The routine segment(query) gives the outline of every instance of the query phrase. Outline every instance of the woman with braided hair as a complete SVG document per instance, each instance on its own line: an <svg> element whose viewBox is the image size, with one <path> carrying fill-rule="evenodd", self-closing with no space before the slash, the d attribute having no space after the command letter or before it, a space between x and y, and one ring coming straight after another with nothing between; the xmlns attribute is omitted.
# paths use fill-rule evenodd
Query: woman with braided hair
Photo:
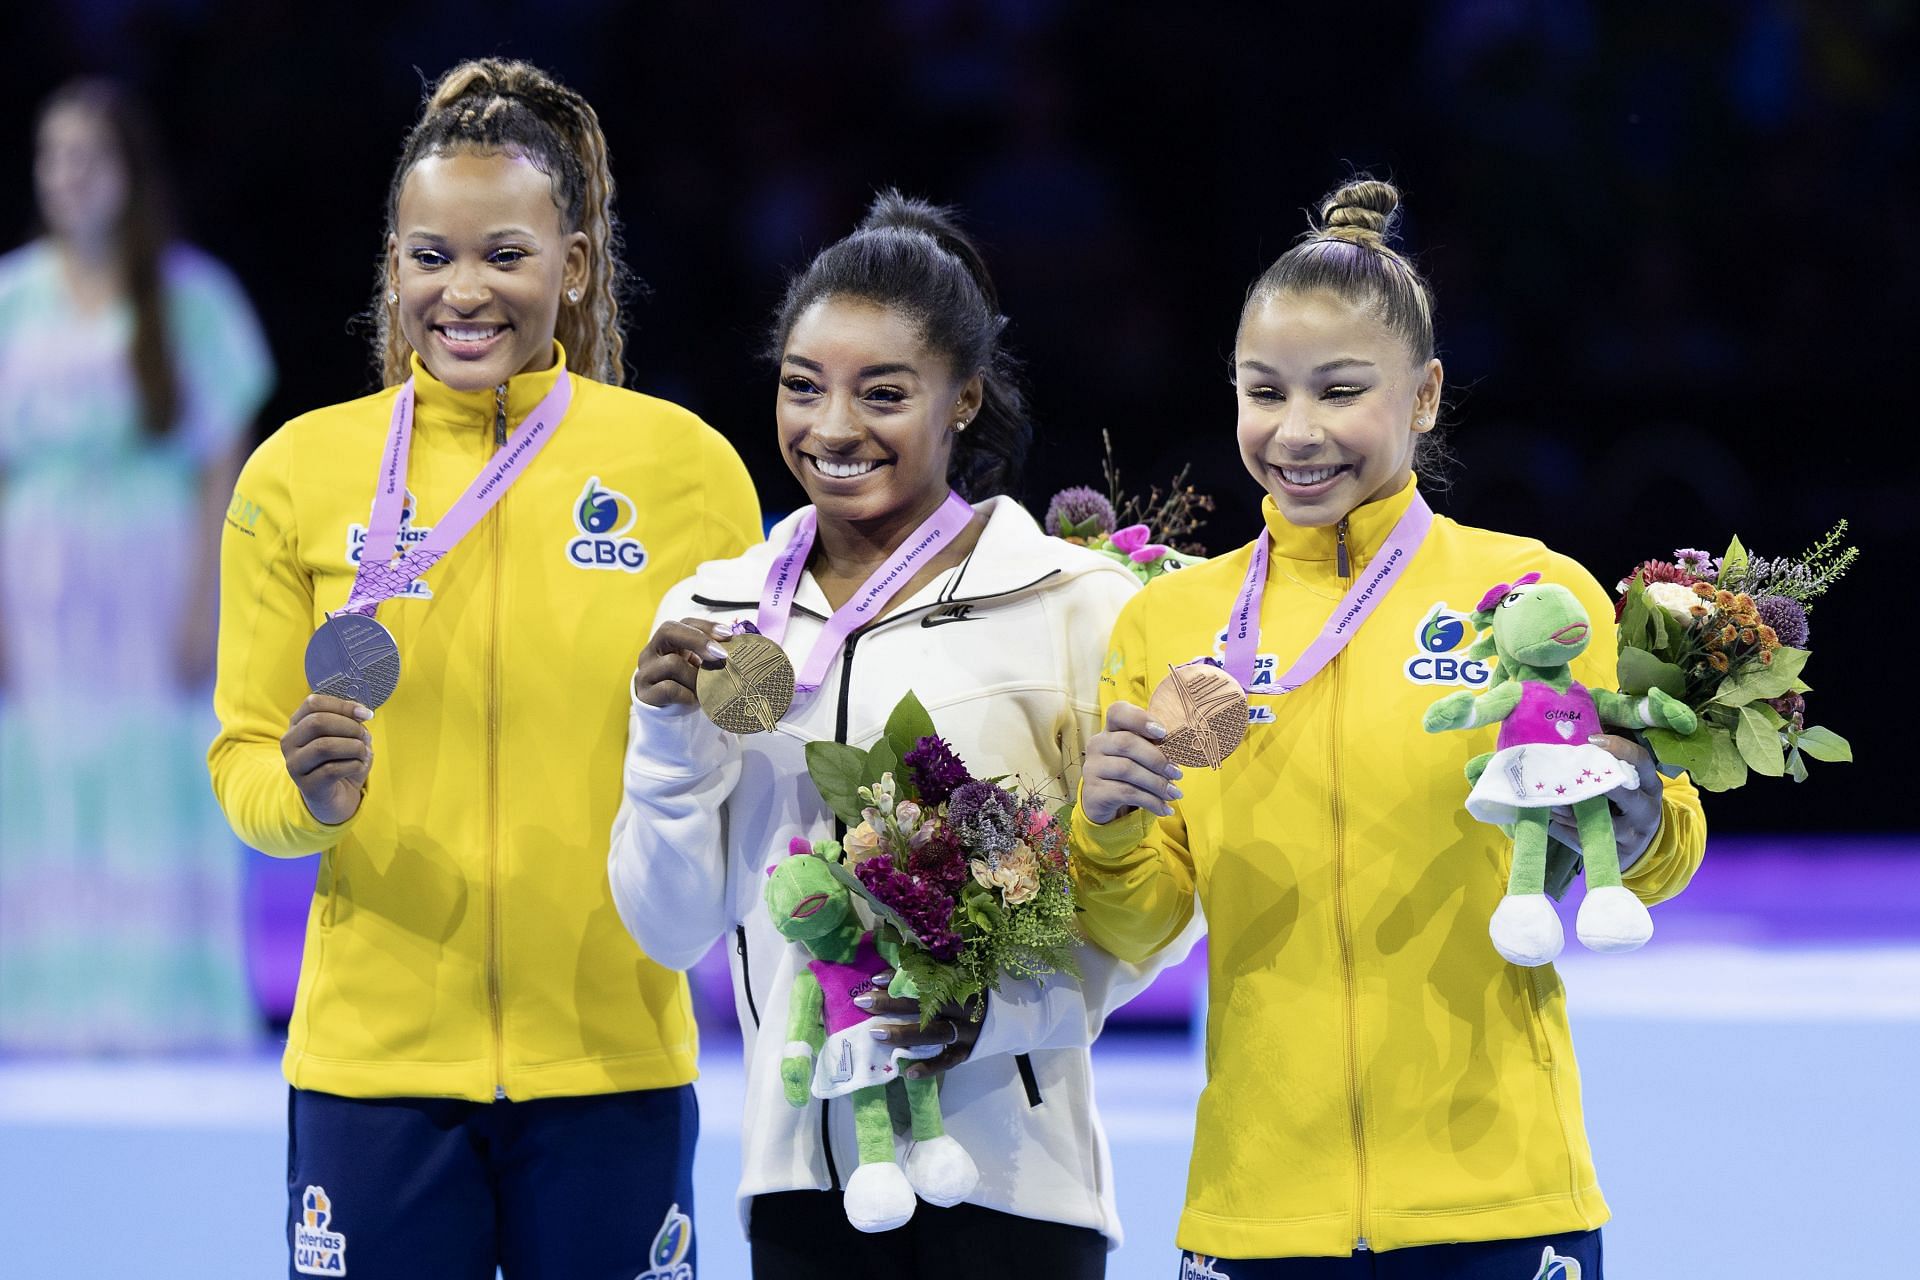
<svg viewBox="0 0 1920 1280"><path fill-rule="evenodd" d="M664 592L705 560L732 556L760 539L756 497L740 460L722 438L685 409L622 388L621 262L606 144L591 106L530 65L488 59L462 63L438 81L406 142L389 191L374 348L384 390L292 420L258 450L243 471L224 532L214 787L236 831L270 856L322 853L284 1066L290 1085L288 1223L292 1274L367 1276L689 1278L696 1033L685 978L649 960L620 927L601 858L618 801L626 709L615 697Z"/></svg>

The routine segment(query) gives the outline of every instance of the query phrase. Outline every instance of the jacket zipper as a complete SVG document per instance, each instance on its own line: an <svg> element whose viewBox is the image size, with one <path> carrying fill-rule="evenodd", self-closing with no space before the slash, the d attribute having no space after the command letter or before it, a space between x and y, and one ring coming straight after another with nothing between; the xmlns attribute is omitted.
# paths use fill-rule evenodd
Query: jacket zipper
<svg viewBox="0 0 1920 1280"><path fill-rule="evenodd" d="M1333 820L1336 924L1346 1007L1346 1045L1345 1068L1349 1102L1351 1134L1356 1158L1355 1252L1370 1250L1366 1213L1368 1175L1358 1051L1356 977L1347 894L1346 852L1340 769L1340 732L1344 685L1344 664L1338 656L1333 660L1332 719L1330 735L1330 790ZM1336 530L1336 563L1340 578L1350 586L1351 567L1347 545L1347 520L1343 518Z"/></svg>
<svg viewBox="0 0 1920 1280"><path fill-rule="evenodd" d="M486 962L487 995L493 1044L494 1097L497 1102L508 1098L504 1082L504 1040L499 957L499 867L498 808L499 634L501 575L500 561L503 512L497 505L489 514L491 565L491 589L486 711L487 755L488 936ZM495 388L494 436L496 449L505 444L507 387L503 383Z"/></svg>
<svg viewBox="0 0 1920 1280"><path fill-rule="evenodd" d="M745 925L736 927L736 952L740 959L742 984L750 1014L756 1030L760 1027L761 1021L753 998L748 960L747 935Z"/></svg>

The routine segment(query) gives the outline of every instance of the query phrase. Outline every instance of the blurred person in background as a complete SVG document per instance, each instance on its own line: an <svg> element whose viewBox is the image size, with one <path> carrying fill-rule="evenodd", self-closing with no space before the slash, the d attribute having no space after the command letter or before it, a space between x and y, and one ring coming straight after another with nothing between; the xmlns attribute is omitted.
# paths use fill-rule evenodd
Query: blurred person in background
<svg viewBox="0 0 1920 1280"><path fill-rule="evenodd" d="M254 1027L240 937L241 856L208 792L200 765L210 728L203 691L213 666L217 531L240 451L274 376L257 318L233 277L214 260L174 239L161 165L140 104L112 82L82 79L50 97L37 122L34 180L44 234L0 259L0 1051L124 1052L231 1047L247 1043Z"/></svg>

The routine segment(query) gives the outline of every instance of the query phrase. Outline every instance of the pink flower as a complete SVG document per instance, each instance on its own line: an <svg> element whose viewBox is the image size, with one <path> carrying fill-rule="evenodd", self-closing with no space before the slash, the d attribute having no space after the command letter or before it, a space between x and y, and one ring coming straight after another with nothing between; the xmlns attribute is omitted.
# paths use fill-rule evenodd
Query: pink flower
<svg viewBox="0 0 1920 1280"><path fill-rule="evenodd" d="M1112 533L1108 538L1115 549L1125 554L1136 563L1151 563L1166 555L1170 550L1169 546L1149 542L1151 530L1147 524L1136 524Z"/></svg>

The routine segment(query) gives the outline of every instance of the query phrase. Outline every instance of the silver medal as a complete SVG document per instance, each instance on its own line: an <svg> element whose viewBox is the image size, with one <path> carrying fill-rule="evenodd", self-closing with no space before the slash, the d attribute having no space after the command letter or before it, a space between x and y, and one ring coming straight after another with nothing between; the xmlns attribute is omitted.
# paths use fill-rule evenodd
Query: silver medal
<svg viewBox="0 0 1920 1280"><path fill-rule="evenodd" d="M311 637L305 653L304 667L309 686L316 693L355 701L373 710L391 697L401 675L401 664L397 644L389 631L375 619L360 614L344 613L329 617Z"/></svg>

